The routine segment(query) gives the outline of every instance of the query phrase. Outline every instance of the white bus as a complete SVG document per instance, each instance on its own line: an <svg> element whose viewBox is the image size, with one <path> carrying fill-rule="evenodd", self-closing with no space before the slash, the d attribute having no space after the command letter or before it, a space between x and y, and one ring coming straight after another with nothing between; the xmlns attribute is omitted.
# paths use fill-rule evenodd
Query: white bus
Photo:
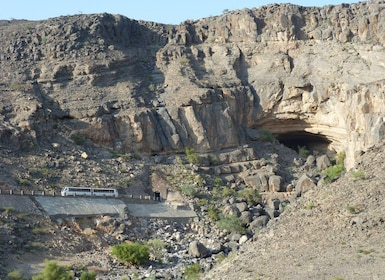
<svg viewBox="0 0 385 280"><path fill-rule="evenodd" d="M94 196L109 197L113 197L117 198L118 196L118 192L116 189L108 188L93 188L73 187L64 187L61 192L61 196Z"/></svg>

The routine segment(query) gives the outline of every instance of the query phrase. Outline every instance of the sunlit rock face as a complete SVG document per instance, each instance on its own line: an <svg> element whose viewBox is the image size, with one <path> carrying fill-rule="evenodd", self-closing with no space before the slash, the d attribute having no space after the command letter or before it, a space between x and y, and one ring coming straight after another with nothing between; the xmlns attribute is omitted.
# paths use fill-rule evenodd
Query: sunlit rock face
<svg viewBox="0 0 385 280"><path fill-rule="evenodd" d="M245 9L195 21L187 21L177 26L131 20L121 16L105 14L62 17L39 22L17 21L2 21L1 25L0 83L3 122L0 138L28 148L29 139L49 139L54 127L84 136L95 144L121 151L137 151L145 153L173 153L190 146L199 152L215 151L241 145L252 138L249 131L266 129L277 135L278 139L295 147L296 143L322 146L337 152L346 151L348 168L354 164L355 154L378 142L384 136L385 40L385 4L378 0L357 4L306 8L288 4L264 6L257 9Z"/></svg>

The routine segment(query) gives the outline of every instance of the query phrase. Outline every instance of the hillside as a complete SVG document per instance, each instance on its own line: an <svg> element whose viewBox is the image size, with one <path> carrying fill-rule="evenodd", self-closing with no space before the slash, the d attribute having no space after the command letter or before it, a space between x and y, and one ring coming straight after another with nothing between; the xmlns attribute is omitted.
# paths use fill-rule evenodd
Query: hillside
<svg viewBox="0 0 385 280"><path fill-rule="evenodd" d="M134 273L111 259L107 252L109 247L125 240L164 238L169 244L165 264L156 273L158 278L180 279L185 265L199 261L206 279L277 279L329 279L339 276L349 279L372 279L382 274L383 243L380 239L384 213L382 203L383 138L385 134L385 14L383 1L368 1L355 4L319 7L303 7L290 4L271 5L229 12L219 16L173 25L133 20L120 15L102 14L64 16L40 21L0 20L0 190L5 191L33 191L59 192L63 186L114 187L122 194L153 195L154 191L160 192L163 201L190 205L197 213L198 219L168 228L164 221L150 221L129 216L108 221L122 229L100 227L98 216L94 222L69 219L60 222L47 220L39 214L31 223L3 206L1 233L4 237L1 278L9 271L18 254L31 250L29 243L34 241L20 232L43 223L52 229L44 241L53 243L32 257L41 260L46 256L68 258L70 263L83 262L85 266L101 267L100 278ZM221 229L213 217L219 213L237 216L242 222L242 234ZM193 239L207 249L206 253L186 253ZM147 267L137 272L144 279L154 271ZM341 168L342 174L326 175L334 168ZM63 237L71 244L67 250L61 241ZM146 232L140 228L150 224ZM106 231L114 238L103 236Z"/></svg>

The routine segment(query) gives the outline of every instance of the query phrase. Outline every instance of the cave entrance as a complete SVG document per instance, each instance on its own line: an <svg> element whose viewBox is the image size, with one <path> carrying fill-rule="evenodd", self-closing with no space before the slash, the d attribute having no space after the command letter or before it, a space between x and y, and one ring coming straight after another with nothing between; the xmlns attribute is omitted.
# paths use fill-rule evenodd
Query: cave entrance
<svg viewBox="0 0 385 280"><path fill-rule="evenodd" d="M291 132L287 132L280 134L276 134L276 139L281 143L287 147L299 152L299 148L304 148L308 150L310 154L317 153L327 154L334 153L334 150L330 148L331 141L327 139L324 135L314 134L302 131L295 131Z"/></svg>

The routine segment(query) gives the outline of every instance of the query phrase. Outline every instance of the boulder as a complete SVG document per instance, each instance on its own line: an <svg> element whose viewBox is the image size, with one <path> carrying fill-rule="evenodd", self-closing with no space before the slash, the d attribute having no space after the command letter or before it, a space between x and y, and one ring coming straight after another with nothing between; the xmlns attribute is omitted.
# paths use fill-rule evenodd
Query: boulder
<svg viewBox="0 0 385 280"><path fill-rule="evenodd" d="M314 167L315 162L316 160L314 156L313 155L309 155L307 158L307 159L304 165L306 170L310 170L313 166Z"/></svg>
<svg viewBox="0 0 385 280"><path fill-rule="evenodd" d="M269 191L272 192L279 192L281 191L281 187L282 177L277 175L273 175L269 177Z"/></svg>
<svg viewBox="0 0 385 280"><path fill-rule="evenodd" d="M223 214L228 215L235 215L239 217L241 212L240 212L238 208L233 205L228 205L226 206L225 206L223 210Z"/></svg>
<svg viewBox="0 0 385 280"><path fill-rule="evenodd" d="M252 215L250 211L245 211L241 212L240 218L243 225L249 225L252 220Z"/></svg>
<svg viewBox="0 0 385 280"><path fill-rule="evenodd" d="M267 174L264 173L266 172L259 171L261 172L257 172L257 174L250 176L249 176L244 179L247 186L250 187L254 188L262 192L268 191L268 185Z"/></svg>
<svg viewBox="0 0 385 280"><path fill-rule="evenodd" d="M322 155L316 158L316 163L317 169L321 171L326 169L327 167L331 166L331 163L327 155Z"/></svg>
<svg viewBox="0 0 385 280"><path fill-rule="evenodd" d="M237 202L239 203L235 203L234 206L241 212L246 211L248 208L248 206L246 202Z"/></svg>
<svg viewBox="0 0 385 280"><path fill-rule="evenodd" d="M312 179L310 178L305 174L303 174L299 179L296 185L296 186L295 190L300 193L303 193L315 187L317 187L316 186Z"/></svg>
<svg viewBox="0 0 385 280"><path fill-rule="evenodd" d="M188 251L189 255L195 258L205 258L211 255L211 254L210 250L205 247L201 242L197 241L192 241L189 246L189 247Z"/></svg>
<svg viewBox="0 0 385 280"><path fill-rule="evenodd" d="M263 216L260 216L255 219L250 223L249 228L251 230L260 229L266 226L268 222L271 219L267 216L265 215L261 215Z"/></svg>

